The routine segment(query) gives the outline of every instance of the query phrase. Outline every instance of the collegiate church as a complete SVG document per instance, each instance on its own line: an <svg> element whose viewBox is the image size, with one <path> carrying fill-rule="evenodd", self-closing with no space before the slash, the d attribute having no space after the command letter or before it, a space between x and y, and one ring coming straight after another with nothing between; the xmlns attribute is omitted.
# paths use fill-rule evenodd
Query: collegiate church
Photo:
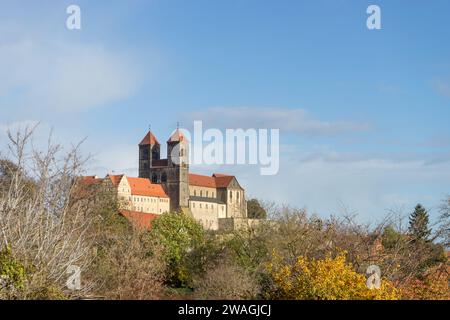
<svg viewBox="0 0 450 320"><path fill-rule="evenodd" d="M223 174L214 174L207 176L189 172L189 142L178 128L167 140L167 158L161 158L161 146L155 135L150 130L139 144L139 177L135 178L124 175L108 175L103 179L93 176L83 178L85 182L90 184L94 183L103 185L116 193L121 204L121 213L131 220L145 227L150 226L152 220L163 212L178 211L192 215L206 230L232 230L249 226L254 223L253 219L247 219L247 204L244 190L234 176Z"/></svg>

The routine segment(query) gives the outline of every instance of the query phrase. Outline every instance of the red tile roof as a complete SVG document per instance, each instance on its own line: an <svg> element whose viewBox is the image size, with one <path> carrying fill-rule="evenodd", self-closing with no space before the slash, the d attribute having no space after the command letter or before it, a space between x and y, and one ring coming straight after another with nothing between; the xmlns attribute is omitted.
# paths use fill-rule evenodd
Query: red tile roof
<svg viewBox="0 0 450 320"><path fill-rule="evenodd" d="M189 184L195 186L201 186L205 187L216 188L216 182L214 178L209 176L194 174L189 174Z"/></svg>
<svg viewBox="0 0 450 320"><path fill-rule="evenodd" d="M232 176L221 174L215 174L211 177L209 176L194 174L189 174L189 184L194 186L198 186L214 188L222 188L227 187L234 178L234 176Z"/></svg>
<svg viewBox="0 0 450 320"><path fill-rule="evenodd" d="M178 129L175 130L175 131L170 137L167 142L175 142L182 141L186 139L182 132Z"/></svg>
<svg viewBox="0 0 450 320"><path fill-rule="evenodd" d="M120 213L122 215L126 218L136 227L144 229L150 229L152 225L153 220L155 220L160 215L148 213L139 212L126 210L121 210Z"/></svg>
<svg viewBox="0 0 450 320"><path fill-rule="evenodd" d="M131 195L150 196L154 197L169 198L160 184L152 184L150 180L145 178L138 178L126 177L131 188Z"/></svg>
<svg viewBox="0 0 450 320"><path fill-rule="evenodd" d="M142 140L139 145L148 145L150 144L155 145L159 145L159 143L155 135L154 135L150 130Z"/></svg>
<svg viewBox="0 0 450 320"><path fill-rule="evenodd" d="M104 180L96 176L84 176L80 178L85 185L90 185L99 184Z"/></svg>
<svg viewBox="0 0 450 320"><path fill-rule="evenodd" d="M221 174L213 174L213 176L215 179L217 188L221 188L228 187L228 186L234 178L234 176L232 176Z"/></svg>
<svg viewBox="0 0 450 320"><path fill-rule="evenodd" d="M123 174L121 175L107 175L106 179L107 178L109 178L113 184L113 185L117 187L119 184L124 175Z"/></svg>

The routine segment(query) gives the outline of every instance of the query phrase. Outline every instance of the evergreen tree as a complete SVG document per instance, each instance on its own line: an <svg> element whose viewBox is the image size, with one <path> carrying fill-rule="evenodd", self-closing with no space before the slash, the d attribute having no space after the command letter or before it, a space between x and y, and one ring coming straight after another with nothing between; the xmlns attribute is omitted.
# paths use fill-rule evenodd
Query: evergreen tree
<svg viewBox="0 0 450 320"><path fill-rule="evenodd" d="M428 226L429 222L429 217L428 212L421 204L417 204L414 211L409 218L409 232L415 239L420 240L427 240L431 233L431 231Z"/></svg>

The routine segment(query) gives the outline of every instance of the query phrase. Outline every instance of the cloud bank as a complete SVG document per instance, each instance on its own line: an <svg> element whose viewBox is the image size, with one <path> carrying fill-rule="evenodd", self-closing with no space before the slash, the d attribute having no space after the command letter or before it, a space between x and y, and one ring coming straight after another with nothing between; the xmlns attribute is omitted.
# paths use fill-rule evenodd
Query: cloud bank
<svg viewBox="0 0 450 320"><path fill-rule="evenodd" d="M270 128L279 129L283 132L288 132L298 134L326 136L349 132L369 131L373 126L369 123L361 123L345 121L323 121L312 118L305 109L293 109L277 107L267 108L269 107L213 107L202 111L193 112L187 116L189 122L196 120L202 120L207 126L222 128Z"/></svg>

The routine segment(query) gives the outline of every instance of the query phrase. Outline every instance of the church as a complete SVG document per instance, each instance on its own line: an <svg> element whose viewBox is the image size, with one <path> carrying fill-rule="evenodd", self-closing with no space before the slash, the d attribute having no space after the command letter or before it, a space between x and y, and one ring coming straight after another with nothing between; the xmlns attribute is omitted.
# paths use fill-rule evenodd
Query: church
<svg viewBox="0 0 450 320"><path fill-rule="evenodd" d="M161 146L156 136L150 130L139 144L139 178L149 179L152 184L160 185L170 198L170 211L182 211L190 214L203 225L205 229L214 230L229 228L230 224L234 225L236 221L247 218L247 207L245 191L234 176L217 173L207 176L189 172L189 142L178 127L167 141L167 158L161 158Z"/></svg>
<svg viewBox="0 0 450 320"><path fill-rule="evenodd" d="M96 185L113 192L117 197L121 214L134 223L145 228L149 228L153 219L166 212L182 212L191 216L195 219L207 230L232 230L249 227L257 222L252 219L247 219L247 205L245 191L239 183L235 176L224 174L215 173L209 176L189 172L189 142L178 128L167 140L167 158L161 158L161 146L155 135L150 130L138 145L139 177L130 177L124 174L109 174L104 178L93 176L82 177L85 185Z"/></svg>

